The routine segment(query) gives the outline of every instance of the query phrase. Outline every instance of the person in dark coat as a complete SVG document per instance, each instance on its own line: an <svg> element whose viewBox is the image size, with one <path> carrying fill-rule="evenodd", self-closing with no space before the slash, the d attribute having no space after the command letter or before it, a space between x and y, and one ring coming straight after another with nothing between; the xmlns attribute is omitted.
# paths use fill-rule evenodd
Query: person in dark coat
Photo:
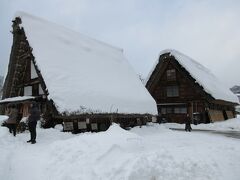
<svg viewBox="0 0 240 180"><path fill-rule="evenodd" d="M37 121L40 120L40 111L36 102L33 102L31 105L31 107L29 111L29 115L30 113L28 120L28 126L30 133L30 140L26 142L30 143L31 141L31 143L34 144L36 143L36 129Z"/></svg>
<svg viewBox="0 0 240 180"><path fill-rule="evenodd" d="M13 104L9 106L10 110L10 111L7 115L9 116L8 120L6 122L7 126L8 126L10 134L11 133L13 133L14 136L16 136L17 121L18 115L18 111L15 105Z"/></svg>
<svg viewBox="0 0 240 180"><path fill-rule="evenodd" d="M187 131L191 132L192 128L191 127L191 120L189 114L187 114L187 116L185 120L185 131Z"/></svg>

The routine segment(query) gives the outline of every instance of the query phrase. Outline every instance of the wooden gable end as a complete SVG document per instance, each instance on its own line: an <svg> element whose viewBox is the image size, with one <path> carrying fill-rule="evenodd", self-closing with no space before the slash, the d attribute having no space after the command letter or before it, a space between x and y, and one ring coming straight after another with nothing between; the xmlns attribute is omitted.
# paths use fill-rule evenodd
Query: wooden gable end
<svg viewBox="0 0 240 180"><path fill-rule="evenodd" d="M166 118L168 122L172 122L183 123L187 113L193 118L193 113L200 112L204 114L205 110L208 105L207 100L212 98L203 90L203 88L198 85L185 68L181 66L175 58L168 53L160 56L159 61L150 78L146 85L147 88L157 103L158 107L158 111L160 116ZM204 115L200 115L203 116L202 121L205 122L207 121Z"/></svg>
<svg viewBox="0 0 240 180"><path fill-rule="evenodd" d="M164 54L160 56L159 62L152 74L146 86L149 91L151 94L155 99L157 103L166 102L180 102L184 101L203 100L208 100L213 99L210 95L205 92L201 86L199 86L187 71L176 61L174 57L169 55L170 54ZM167 88L172 86L173 88L174 86L178 88L178 96L174 97L168 97L167 94ZM174 75L175 73L175 78L171 79L172 78L168 79L168 75L169 73L170 75L172 70Z"/></svg>
<svg viewBox="0 0 240 180"><path fill-rule="evenodd" d="M199 123L204 122L204 123L227 119L230 117L234 117L234 106L230 103L220 100L215 99L202 88L196 81L186 69L175 59L175 57L170 55L170 53L165 53L160 56L159 61L151 75L146 85L146 87L150 93L157 103L159 116L161 120L165 119L169 122L185 123L186 114L189 114L193 122Z"/></svg>
<svg viewBox="0 0 240 180"><path fill-rule="evenodd" d="M35 63L35 58L32 53L32 49L28 41L25 33L24 28L19 26L21 23L21 19L17 17L13 22L13 32L12 30L13 38L13 42L10 57L8 68L8 72L5 81L3 91L3 99L11 97L22 96L26 95L31 96L36 96L43 95L47 96L48 94L43 78Z"/></svg>

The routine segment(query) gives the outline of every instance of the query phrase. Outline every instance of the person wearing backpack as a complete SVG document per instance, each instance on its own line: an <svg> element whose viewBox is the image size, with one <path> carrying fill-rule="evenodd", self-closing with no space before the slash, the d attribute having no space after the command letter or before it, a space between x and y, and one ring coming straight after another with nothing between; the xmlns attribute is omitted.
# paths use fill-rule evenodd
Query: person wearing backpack
<svg viewBox="0 0 240 180"><path fill-rule="evenodd" d="M11 134L12 132L15 137L16 135L17 122L18 114L18 109L17 109L15 104L13 104L9 106L10 110L10 111L7 115L9 116L8 120L6 122L8 129L9 127L9 131Z"/></svg>

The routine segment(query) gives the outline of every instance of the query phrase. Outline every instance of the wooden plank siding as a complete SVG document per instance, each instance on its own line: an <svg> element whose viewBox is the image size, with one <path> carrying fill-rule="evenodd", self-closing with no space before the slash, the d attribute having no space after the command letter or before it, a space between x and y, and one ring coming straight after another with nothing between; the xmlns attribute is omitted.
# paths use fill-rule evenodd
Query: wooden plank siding
<svg viewBox="0 0 240 180"><path fill-rule="evenodd" d="M233 112L234 111L234 107L233 103L227 102L220 100L216 100L209 94L204 91L203 87L196 82L196 81L185 68L181 66L175 58L168 53L159 56L159 62L156 66L151 75L147 83L146 82L146 87L150 93L154 98L158 105L158 110L160 119L165 119L169 122L184 123L187 114L189 114L191 118L193 123L208 123L212 121L220 120L224 120L224 117L229 117L231 115L219 116L213 120L212 119L208 112L209 109L218 110L222 112L226 110ZM167 92L170 86L178 89L178 93L170 97ZM179 112L179 108L186 109L186 111ZM170 78L169 74L171 73L176 76ZM167 109L165 113L165 108Z"/></svg>

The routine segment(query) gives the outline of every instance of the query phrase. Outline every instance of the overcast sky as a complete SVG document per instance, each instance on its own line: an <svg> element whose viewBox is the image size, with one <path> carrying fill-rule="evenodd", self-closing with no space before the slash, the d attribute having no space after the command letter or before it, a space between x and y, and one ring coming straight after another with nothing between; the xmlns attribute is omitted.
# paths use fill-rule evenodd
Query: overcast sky
<svg viewBox="0 0 240 180"><path fill-rule="evenodd" d="M41 0L37 1L31 0L0 0L0 74L4 74L9 58L12 43L11 26L11 21L16 11L23 11L48 20L65 26L69 28L123 49L125 55L138 74L146 77L158 57L160 51L166 49L175 49L191 57L202 64L207 67L229 87L240 83L240 0L117 0Z"/></svg>

